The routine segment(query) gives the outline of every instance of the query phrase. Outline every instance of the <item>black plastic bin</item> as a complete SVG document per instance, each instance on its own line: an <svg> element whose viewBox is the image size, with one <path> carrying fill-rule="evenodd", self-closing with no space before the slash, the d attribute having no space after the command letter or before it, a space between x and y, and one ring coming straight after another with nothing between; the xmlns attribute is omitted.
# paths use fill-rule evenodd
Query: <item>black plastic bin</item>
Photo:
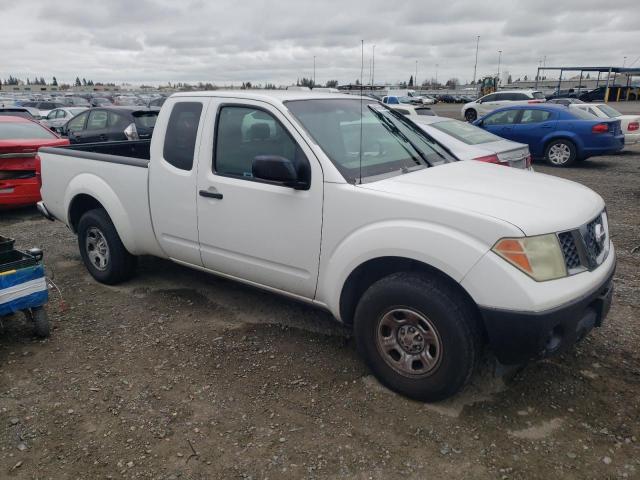
<svg viewBox="0 0 640 480"><path fill-rule="evenodd" d="M14 240L9 238L4 237L0 235L0 254L12 251L14 246Z"/></svg>

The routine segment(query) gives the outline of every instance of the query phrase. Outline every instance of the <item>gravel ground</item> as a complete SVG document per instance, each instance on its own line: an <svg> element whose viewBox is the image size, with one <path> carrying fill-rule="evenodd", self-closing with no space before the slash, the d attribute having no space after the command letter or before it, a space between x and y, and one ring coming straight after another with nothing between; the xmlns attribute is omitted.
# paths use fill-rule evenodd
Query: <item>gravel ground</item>
<svg viewBox="0 0 640 480"><path fill-rule="evenodd" d="M94 282L82 266L74 238L61 224L44 221L32 210L0 214L0 234L16 238L20 247L40 246L45 248L48 273L62 293L52 292L48 309L55 328L50 340L36 341L20 315L7 320L0 341L0 478L47 479L150 478L158 479L417 478L560 478L567 479L640 478L640 324L640 148L629 153L594 159L564 171L536 165L538 171L579 181L599 192L607 200L612 233L619 254L614 304L605 325L564 356L532 364L505 382L484 368L466 390L452 400L432 405L417 403L388 392L373 379L356 354L348 333L323 313L297 303L157 259L143 257L136 279L115 288Z"/></svg>

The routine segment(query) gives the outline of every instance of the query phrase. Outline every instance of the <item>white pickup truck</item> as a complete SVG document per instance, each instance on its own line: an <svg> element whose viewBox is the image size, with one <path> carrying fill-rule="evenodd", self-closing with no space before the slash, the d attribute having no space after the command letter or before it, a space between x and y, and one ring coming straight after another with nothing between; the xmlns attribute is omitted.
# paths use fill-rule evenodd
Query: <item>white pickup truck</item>
<svg viewBox="0 0 640 480"><path fill-rule="evenodd" d="M47 218L63 221L78 237L79 249L87 268L96 280L113 285L132 276L137 255L154 255L308 302L331 312L336 319L353 328L358 349L376 376L389 387L417 400L433 401L453 395L469 380L483 345L488 345L503 364L516 364L562 351L603 321L611 302L615 254L609 235L605 205L601 197L582 185L546 175L471 161L460 161L407 118L370 99L334 94L284 91L280 92L197 92L172 95L163 106L151 140L40 149L43 200L38 207Z"/></svg>

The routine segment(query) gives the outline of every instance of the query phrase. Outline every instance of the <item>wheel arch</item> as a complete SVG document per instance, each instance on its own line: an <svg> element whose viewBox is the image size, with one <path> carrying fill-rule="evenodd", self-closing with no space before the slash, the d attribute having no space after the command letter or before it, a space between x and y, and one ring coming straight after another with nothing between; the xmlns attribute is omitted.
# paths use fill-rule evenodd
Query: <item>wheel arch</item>
<svg viewBox="0 0 640 480"><path fill-rule="evenodd" d="M543 148L542 155L546 155L547 148L552 141L559 140L567 140L571 142L575 145L576 149L576 154L578 158L581 156L583 149L583 145L578 135L571 132L563 131L555 132L551 135L543 140Z"/></svg>
<svg viewBox="0 0 640 480"><path fill-rule="evenodd" d="M349 274L342 287L339 303L340 318L345 325L352 326L355 310L359 300L367 289L377 281L393 273L406 272L413 272L422 273L446 283L452 288L460 292L472 308L479 312L477 305L467 291L453 278L441 270L424 262L411 258L395 256L385 256L370 259L359 265Z"/></svg>

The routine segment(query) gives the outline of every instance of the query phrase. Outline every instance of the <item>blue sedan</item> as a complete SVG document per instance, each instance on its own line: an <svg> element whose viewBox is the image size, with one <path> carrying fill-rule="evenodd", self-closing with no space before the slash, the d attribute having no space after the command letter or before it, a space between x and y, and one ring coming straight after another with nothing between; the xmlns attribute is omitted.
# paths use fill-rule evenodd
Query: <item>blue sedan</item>
<svg viewBox="0 0 640 480"><path fill-rule="evenodd" d="M568 167L578 160L583 160L596 155L603 155L619 151L624 147L624 137L619 120L600 118L583 111L571 109L561 105L537 104L511 106L498 109L475 121L474 124L499 136L517 142L528 144L533 158L544 158L551 166Z"/></svg>

